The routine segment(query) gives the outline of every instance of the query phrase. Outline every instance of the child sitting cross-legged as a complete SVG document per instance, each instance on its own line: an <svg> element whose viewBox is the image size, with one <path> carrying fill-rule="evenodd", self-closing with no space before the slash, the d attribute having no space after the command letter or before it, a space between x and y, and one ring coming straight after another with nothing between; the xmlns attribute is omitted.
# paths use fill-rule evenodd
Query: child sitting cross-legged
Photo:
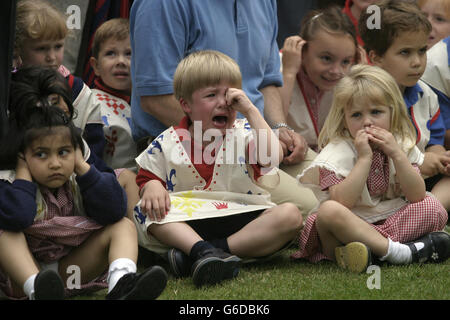
<svg viewBox="0 0 450 320"><path fill-rule="evenodd" d="M45 97L33 106L31 99L23 100L26 106L16 106L18 110L27 110L26 118L17 113L10 113L9 128L6 138L1 141L2 152L0 156L0 263L0 290L9 297L42 300L56 300L65 298L65 292L76 295L76 289L97 289L108 287L107 299L154 299L164 290L168 278L162 267L154 266L139 274L135 272L138 250L136 230L132 222L125 217L127 205L125 193L112 173L98 171L95 166L88 164L83 155L83 144L80 132L72 123L73 107L65 111L58 106L52 106ZM73 265L79 268L79 282L66 288Z"/></svg>
<svg viewBox="0 0 450 320"><path fill-rule="evenodd" d="M336 260L339 266L357 272L365 271L372 261L373 256L393 264L407 264L417 262L441 262L450 257L450 235L442 231L447 220L447 214L443 206L432 194L426 193L424 181L420 174L419 167L424 160L424 156L415 144L416 133L409 119L401 93L393 77L381 68L367 65L357 65L336 85L332 107L319 137L319 143L322 149L311 165L298 177L301 183L310 183L321 203L316 212L308 217L299 240L299 249L292 258L306 258L313 262L323 259Z"/></svg>
<svg viewBox="0 0 450 320"><path fill-rule="evenodd" d="M259 112L240 88L242 79L239 68L234 60L219 52L206 50L192 53L180 62L174 75L174 93L186 115L177 127L171 127L158 136L136 160L140 168L136 181L141 189L141 199L136 208L135 219L141 246L158 253L167 253L171 271L178 276L192 275L195 286L210 285L238 276L242 259L265 257L273 254L292 242L302 226L302 215L298 208L289 202L278 206L271 202L269 193L259 185L276 186L280 178L276 168L283 156L279 141ZM237 112L243 114L247 119L236 119Z"/></svg>

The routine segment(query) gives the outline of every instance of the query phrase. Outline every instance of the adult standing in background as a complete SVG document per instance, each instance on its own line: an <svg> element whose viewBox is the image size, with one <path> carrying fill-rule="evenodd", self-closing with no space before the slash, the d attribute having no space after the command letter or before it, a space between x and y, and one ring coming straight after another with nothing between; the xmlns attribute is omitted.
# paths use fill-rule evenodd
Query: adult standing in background
<svg viewBox="0 0 450 320"><path fill-rule="evenodd" d="M284 41L287 37L299 34L300 27L300 23L303 18L305 14L311 10L318 8L318 0L305 0L301 1L283 0L277 0L277 12L279 28L277 40L279 48L283 47Z"/></svg>
<svg viewBox="0 0 450 320"><path fill-rule="evenodd" d="M236 0L232 1L214 0L205 1L201 0L184 1L168 0L135 0L130 13L130 27L132 52L131 69L133 86L131 103L132 113L132 136L144 147L154 138L169 126L178 124L184 115L178 101L173 96L173 75L179 61L192 52L200 50L211 49L223 52L238 62L243 76L243 89L268 122L274 128L280 129L280 138L285 156L285 163L292 164L301 162L307 149L306 142L298 135L288 129L282 109L282 102L277 88L283 84L280 69L279 49L276 41L278 32L276 0ZM310 190L299 187L294 179L284 174L280 183L284 191L272 193L274 203L295 202L305 213L317 203Z"/></svg>

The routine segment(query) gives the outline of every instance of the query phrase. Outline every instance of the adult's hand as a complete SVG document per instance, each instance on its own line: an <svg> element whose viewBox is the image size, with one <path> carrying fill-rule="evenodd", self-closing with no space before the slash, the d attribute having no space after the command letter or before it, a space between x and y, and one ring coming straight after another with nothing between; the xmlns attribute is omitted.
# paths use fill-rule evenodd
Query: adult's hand
<svg viewBox="0 0 450 320"><path fill-rule="evenodd" d="M282 147L284 156L283 157L283 164L288 165L292 165L297 164L304 160L305 157L308 150L308 145L305 139L299 134L292 130L285 128L279 128L279 137L280 143Z"/></svg>

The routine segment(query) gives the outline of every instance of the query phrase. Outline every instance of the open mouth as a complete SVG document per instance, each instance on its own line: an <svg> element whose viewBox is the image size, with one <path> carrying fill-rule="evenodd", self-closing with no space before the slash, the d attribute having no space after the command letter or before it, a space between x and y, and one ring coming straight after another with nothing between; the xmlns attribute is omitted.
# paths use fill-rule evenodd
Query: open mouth
<svg viewBox="0 0 450 320"><path fill-rule="evenodd" d="M212 119L213 122L216 127L221 128L222 128L226 126L228 121L228 117L223 115L218 115L220 116L214 116Z"/></svg>

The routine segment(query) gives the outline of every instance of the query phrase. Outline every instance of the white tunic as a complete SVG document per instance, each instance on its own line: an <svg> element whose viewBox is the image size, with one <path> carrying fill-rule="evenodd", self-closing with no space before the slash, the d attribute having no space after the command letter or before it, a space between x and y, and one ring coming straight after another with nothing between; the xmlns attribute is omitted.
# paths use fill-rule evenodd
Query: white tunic
<svg viewBox="0 0 450 320"><path fill-rule="evenodd" d="M421 152L424 152L430 140L431 134L429 127L436 121L440 122L439 126L444 127L440 113L439 104L437 96L427 84L420 80L419 80L417 84L424 93L418 93L418 100L413 106L407 105L413 124L416 128L417 132L417 142L416 144Z"/></svg>
<svg viewBox="0 0 450 320"><path fill-rule="evenodd" d="M98 89L92 89L93 93L99 101L100 105L100 111L104 133L107 143L104 150L103 159L108 166L114 169L123 168L127 168L136 172L136 166L135 159L137 155L137 145L132 137L130 125L131 119L131 107L125 100Z"/></svg>
<svg viewBox="0 0 450 320"><path fill-rule="evenodd" d="M438 90L448 96L450 96L450 72L449 63L448 46L446 42L441 40L437 43L431 48L427 52L427 63L425 71L421 79L425 82L430 86Z"/></svg>
<svg viewBox="0 0 450 320"><path fill-rule="evenodd" d="M100 110L100 104L95 95L92 91L87 85L83 83L83 87L73 103L74 109L76 114L74 115L73 122L77 128L78 126L83 132L87 124L102 124Z"/></svg>
<svg viewBox="0 0 450 320"><path fill-rule="evenodd" d="M252 133L246 119L237 119L233 130L228 131L222 144L216 154L212 179L208 182L204 180L194 167L186 149L187 145L182 143L179 135L185 136L190 133L184 129L175 130L172 126L166 130L153 141L136 159L139 166L155 175L165 182L171 198L171 209L162 222L151 221L140 210L140 201L135 208L135 223L138 228L139 238L141 245L149 246L147 233L148 226L153 223L163 223L219 217L269 208L276 205L271 201L269 192L263 189L260 184L273 189L279 182L278 168L274 168L254 182L254 169L247 163L246 151L253 138ZM193 155L194 163L196 158Z"/></svg>

